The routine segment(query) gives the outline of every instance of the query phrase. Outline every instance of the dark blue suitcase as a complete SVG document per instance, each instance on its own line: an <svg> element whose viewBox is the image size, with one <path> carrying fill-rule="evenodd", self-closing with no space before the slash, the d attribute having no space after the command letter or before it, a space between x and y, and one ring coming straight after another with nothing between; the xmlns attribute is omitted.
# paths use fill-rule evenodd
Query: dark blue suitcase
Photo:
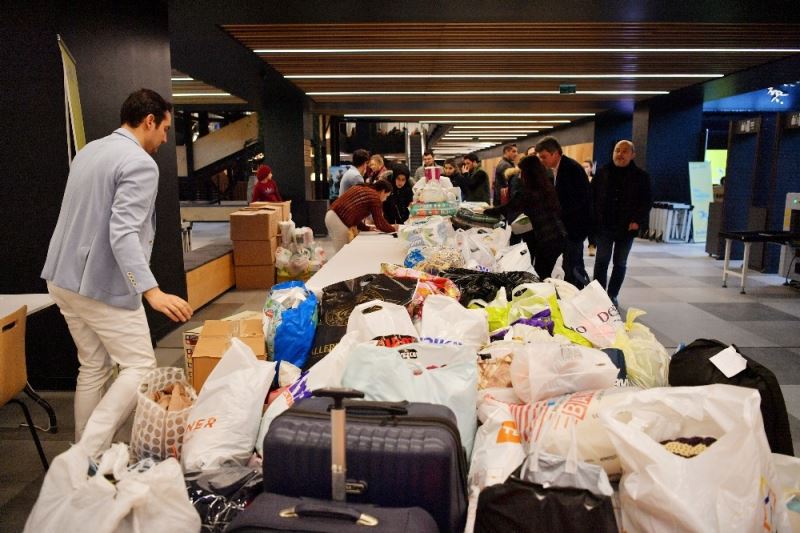
<svg viewBox="0 0 800 533"><path fill-rule="evenodd" d="M435 521L428 513L419 508L390 508L359 504L289 497L262 492L250 505L246 510L238 515L226 530L226 533L263 533L271 531L358 533L432 533L438 531Z"/></svg>
<svg viewBox="0 0 800 533"><path fill-rule="evenodd" d="M431 514L442 532L462 532L465 524L467 505L467 462L453 412L445 406L420 403L394 403L359 401L345 402L347 416L346 449L347 478L346 483L348 503L374 504L384 507L421 507ZM265 438L263 450L264 487L267 492L293 497L328 498L332 482L331 465L331 400L327 398L310 398L299 402L273 421Z"/></svg>

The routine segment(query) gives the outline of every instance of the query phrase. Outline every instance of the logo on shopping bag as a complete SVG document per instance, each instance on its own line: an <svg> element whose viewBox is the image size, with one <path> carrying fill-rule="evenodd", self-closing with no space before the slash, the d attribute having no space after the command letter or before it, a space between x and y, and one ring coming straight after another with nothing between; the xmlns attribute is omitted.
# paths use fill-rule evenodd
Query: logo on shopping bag
<svg viewBox="0 0 800 533"><path fill-rule="evenodd" d="M497 435L496 443L521 443L521 435L514 421L509 420L502 423Z"/></svg>
<svg viewBox="0 0 800 533"><path fill-rule="evenodd" d="M620 317L620 313L616 306L612 305L607 311L602 311L596 314L598 318L602 323L606 323L612 320L612 319Z"/></svg>
<svg viewBox="0 0 800 533"><path fill-rule="evenodd" d="M412 348L411 349L406 348L398 350L398 355L403 359L411 359L413 360L418 358L418 354L417 350Z"/></svg>

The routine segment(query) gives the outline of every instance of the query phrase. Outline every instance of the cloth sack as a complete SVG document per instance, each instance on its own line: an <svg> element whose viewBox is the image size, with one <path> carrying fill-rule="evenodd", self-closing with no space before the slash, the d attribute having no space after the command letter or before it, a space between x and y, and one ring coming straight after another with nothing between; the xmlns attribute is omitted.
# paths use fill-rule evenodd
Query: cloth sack
<svg viewBox="0 0 800 533"><path fill-rule="evenodd" d="M80 533L90 531L94 533L167 533L200 531L201 520L188 498L180 465L176 459L169 458L159 463L147 460L139 466L149 466L143 472L137 467L128 469L129 451L125 444L117 443L104 453L98 466L94 464L80 445L75 445L54 459L46 475L39 495L25 525L24 533L38 533L43 532Z"/></svg>
<svg viewBox="0 0 800 533"><path fill-rule="evenodd" d="M509 408L514 416L526 447L532 444L541 446L541 451L565 457L572 442L571 426L575 426L576 436L578 444L578 459L587 463L601 465L611 480L618 478L621 472L619 459L605 428L599 421L598 414L602 409L620 403L630 396L638 393L639 389L632 387L579 392L528 404L510 404ZM546 420L552 423L552 428L543 436L541 429Z"/></svg>
<svg viewBox="0 0 800 533"><path fill-rule="evenodd" d="M489 326L486 311L479 309L466 309L457 300L447 296L439 295L430 295L425 301L422 310L419 335L425 339L441 339L450 340L472 345L478 348L488 343Z"/></svg>
<svg viewBox="0 0 800 533"><path fill-rule="evenodd" d="M161 461L171 456L179 459L183 441L183 437L191 408L197 397L193 388L185 379L183 369L169 367L155 368L144 377L137 391L137 405L131 434L130 451L135 460L150 458ZM176 406L177 397L173 399L168 408L164 408L153 399L153 394L163 390L169 386L173 387L176 383L181 385L192 404L182 407L179 402Z"/></svg>
<svg viewBox="0 0 800 533"><path fill-rule="evenodd" d="M364 391L366 400L424 402L444 405L450 408L456 416L462 444L470 455L476 430L477 381L476 348L463 345L438 345L422 343L414 343L392 348L381 347L363 343L352 348L341 381L342 386Z"/></svg>
<svg viewBox="0 0 800 533"><path fill-rule="evenodd" d="M563 345L550 342L534 344L529 343L517 348L511 366L511 378L515 392L524 402L529 403L575 392L613 387L616 381L618 370L604 352L595 349L574 345Z"/></svg>
<svg viewBox="0 0 800 533"><path fill-rule="evenodd" d="M259 429L259 422L263 404L276 373L275 362L267 362L258 360L252 350L237 338L232 338L230 346L207 379L188 418L181 460L184 469L188 472L218 467L227 462L245 464L252 454Z"/></svg>
<svg viewBox="0 0 800 533"><path fill-rule="evenodd" d="M625 328L617 308L599 283L595 280L582 289L578 294L567 300L560 300L559 304L565 323L596 346L600 348L612 347L616 338L616 332Z"/></svg>
<svg viewBox="0 0 800 533"><path fill-rule="evenodd" d="M708 386L659 388L642 391L600 411L599 416L619 456L624 472L620 484L620 497L624 528L630 531L646 532L747 531L789 531L785 507L779 503L781 490L775 473L759 407L760 399L757 390L718 384ZM689 459L671 453L659 443L671 439L696 436L717 438L715 442L700 454Z"/></svg>
<svg viewBox="0 0 800 533"><path fill-rule="evenodd" d="M522 464L525 454L519 431L507 405L492 398L487 398L479 403L478 416L481 423L476 435L470 465L468 480L468 507L465 533L469 533L473 530L479 495L487 487L504 482L507 477Z"/></svg>
<svg viewBox="0 0 800 533"><path fill-rule="evenodd" d="M350 314L347 325L347 333L355 333L358 341L369 341L378 337L393 335L405 335L417 338L418 334L405 307L395 304L378 300L372 300L356 306Z"/></svg>
<svg viewBox="0 0 800 533"><path fill-rule="evenodd" d="M648 388L668 386L668 378L670 358L665 347L657 340L648 327L634 321L639 317L645 315L645 311L635 308L628 308L624 330L618 330L613 346L622 350L625 355L625 362L628 380L632 384L641 388Z"/></svg>
<svg viewBox="0 0 800 533"><path fill-rule="evenodd" d="M262 318L264 333L268 348L268 352L274 361L286 360L298 367L303 367L307 359L313 342L318 321L317 300L315 294L307 289L302 281L290 281L275 285L270 292L264 305L264 314Z"/></svg>

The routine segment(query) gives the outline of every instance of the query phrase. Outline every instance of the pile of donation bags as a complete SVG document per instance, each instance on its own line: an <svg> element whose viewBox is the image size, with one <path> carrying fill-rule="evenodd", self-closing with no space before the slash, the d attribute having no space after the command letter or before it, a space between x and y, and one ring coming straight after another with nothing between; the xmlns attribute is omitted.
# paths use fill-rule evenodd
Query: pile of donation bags
<svg viewBox="0 0 800 533"><path fill-rule="evenodd" d="M268 361L258 360L250 348L235 337L198 392L193 390L178 369L160 369L142 382L130 450L117 444L99 458L89 458L76 446L54 460L26 529L39 532L56 523L63 531L159 531L178 523L172 531L223 531L262 491L285 496L330 499L331 467L327 405L311 393L322 388L345 387L363 391L365 400L353 400L347 406L348 504L363 513L371 505L422 508L442 531L788 531L797 515L800 461L793 459L785 405L772 373L748 359L740 373L728 376L714 364L712 356L735 347L698 340L671 357L639 318L644 312L631 308L624 318L596 282L580 290L559 279L538 280L522 250L509 246L503 229L454 231L434 218L402 229L399 236L413 247L458 250L463 263L456 265L430 261L425 269L387 264L379 272L325 287L319 299L299 281L275 286L266 297L263 322ZM78 505L89 497L105 508ZM433 430L448 438L419 439ZM429 413L433 405L447 415Z"/></svg>

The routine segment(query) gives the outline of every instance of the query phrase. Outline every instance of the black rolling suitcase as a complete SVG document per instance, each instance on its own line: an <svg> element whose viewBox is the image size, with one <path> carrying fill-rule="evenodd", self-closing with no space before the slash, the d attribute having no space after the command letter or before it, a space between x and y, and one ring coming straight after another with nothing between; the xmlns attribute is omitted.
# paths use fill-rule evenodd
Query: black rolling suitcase
<svg viewBox="0 0 800 533"><path fill-rule="evenodd" d="M743 354L742 355L747 361L747 369L728 379L709 359L727 347L727 345L717 340L697 339L672 356L669 368L669 382L671 386L698 386L718 383L745 387L758 390L761 397L761 410L766 434L772 452L793 456L793 442L790 431L789 420L781 388L774 373L767 368Z"/></svg>
<svg viewBox="0 0 800 533"><path fill-rule="evenodd" d="M401 533L434 533L439 531L435 521L427 512L418 507L405 508L399 507L386 508L373 505L345 502L347 469L345 461L345 410L342 404L344 398L363 397L363 393L349 389L326 389L314 392L319 396L327 396L334 399L330 403L327 398L321 398L330 407L329 426L333 428L332 437L328 431L328 469L332 500L285 496L271 493L262 493L231 523L226 532L245 533L262 533L271 531L296 532L332 532L341 533L360 532ZM297 461L291 449L287 448L281 454L283 462L289 463ZM313 480L307 479L309 489Z"/></svg>
<svg viewBox="0 0 800 533"><path fill-rule="evenodd" d="M433 516L442 532L462 532L465 526L467 505L467 462L458 431L455 416L449 408L439 405L403 402L397 403L355 401L345 403L347 414L347 498L350 503L374 504L383 507L421 507ZM330 464L331 426L329 411L332 401L327 398L310 398L297 403L273 421L265 438L263 450L265 491L292 497L305 496L324 499L332 481Z"/></svg>

